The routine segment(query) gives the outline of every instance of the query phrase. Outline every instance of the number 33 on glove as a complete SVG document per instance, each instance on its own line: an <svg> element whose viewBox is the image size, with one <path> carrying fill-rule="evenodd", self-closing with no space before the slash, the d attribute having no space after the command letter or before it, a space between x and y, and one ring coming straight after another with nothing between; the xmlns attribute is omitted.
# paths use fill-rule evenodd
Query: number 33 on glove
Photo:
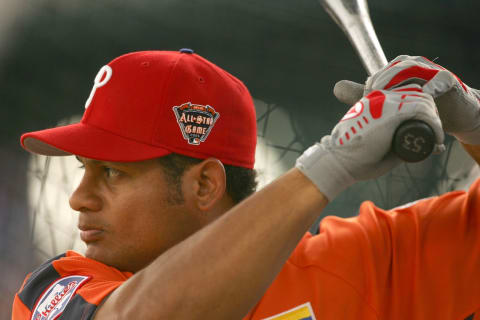
<svg viewBox="0 0 480 320"><path fill-rule="evenodd" d="M302 156L297 159L296 166L303 174L307 176L330 201L346 188L357 181L377 178L402 162L391 150L392 140L397 127L406 121L413 120L419 120L424 122L432 128L435 136L435 153L445 150L443 143L444 137L442 126L432 96L422 92L421 87L415 83L389 91L385 90L376 90L364 97L351 108L334 128L331 134L322 138L320 142L307 149ZM410 141L411 147L415 149L415 141Z"/></svg>
<svg viewBox="0 0 480 320"><path fill-rule="evenodd" d="M415 83L421 85L424 92L433 96L445 131L453 135L461 142L473 145L480 145L480 91L467 86L454 74L441 66L421 56L414 56L400 55L381 70L367 79L365 86L349 81L343 80L337 83L334 92L338 99L349 104L373 90L384 89L390 89L410 83Z"/></svg>

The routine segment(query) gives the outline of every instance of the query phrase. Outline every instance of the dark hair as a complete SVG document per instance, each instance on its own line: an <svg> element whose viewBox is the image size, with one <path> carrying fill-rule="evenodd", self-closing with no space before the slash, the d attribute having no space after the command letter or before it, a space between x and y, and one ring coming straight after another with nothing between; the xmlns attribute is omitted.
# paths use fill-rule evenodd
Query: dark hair
<svg viewBox="0 0 480 320"><path fill-rule="evenodd" d="M228 194L234 202L236 204L255 192L257 185L256 179L257 175L256 170L252 169L224 164L226 175L226 190ZM167 181L172 187L171 201L174 203L179 203L183 202L183 194L181 188L181 179L186 169L203 161L204 160L173 153L166 156L158 158L159 163L163 167Z"/></svg>

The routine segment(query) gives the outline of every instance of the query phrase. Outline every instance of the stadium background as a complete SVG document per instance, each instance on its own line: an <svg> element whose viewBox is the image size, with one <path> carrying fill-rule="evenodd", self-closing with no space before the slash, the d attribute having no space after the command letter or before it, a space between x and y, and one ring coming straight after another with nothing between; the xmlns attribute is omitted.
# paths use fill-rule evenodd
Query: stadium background
<svg viewBox="0 0 480 320"><path fill-rule="evenodd" d="M66 200L79 176L68 160L49 160L43 157L31 157L18 146L20 133L56 125L81 115L84 103L90 92L94 77L100 67L118 55L131 51L151 49L177 50L186 47L215 62L245 82L256 101L260 147L258 153L261 184L265 183L290 166L301 151L328 132L349 107L337 102L331 92L336 80L347 79L363 82L366 75L350 44L315 0L222 1L218 0L128 0L122 1L0 0L0 319L8 319L13 296L27 272L47 258L70 247L81 248L75 230L58 221L68 219L74 226L75 215L70 213ZM369 7L374 24L388 59L400 54L422 55L433 59L461 76L464 81L473 87L480 87L480 49L478 16L480 1L429 0L417 1L370 0ZM479 172L454 141L448 137L448 152L416 165L403 166L376 181L359 183L344 193L327 207L326 213L347 217L355 214L360 202L366 199L374 200L381 207L388 208L423 197L466 186Z"/></svg>

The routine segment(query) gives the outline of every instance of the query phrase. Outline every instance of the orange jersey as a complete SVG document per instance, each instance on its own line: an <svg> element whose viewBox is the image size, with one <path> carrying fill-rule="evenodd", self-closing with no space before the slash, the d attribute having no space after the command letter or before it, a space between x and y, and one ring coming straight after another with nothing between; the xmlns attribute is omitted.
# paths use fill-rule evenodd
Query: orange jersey
<svg viewBox="0 0 480 320"><path fill-rule="evenodd" d="M414 204L387 211L377 208L370 202L362 203L358 217L344 219L330 216L322 220L319 235L306 234L262 298L244 319L293 320L357 319L444 319L449 320L480 319L480 179L473 184L468 193L461 191L448 193L442 196L421 200ZM64 318L90 319L101 300L131 275L69 252L65 258L57 259L36 271L30 276L15 298L13 320L33 319L32 314L45 292L59 276L77 275L89 277L72 290L76 290L63 310ZM55 275L36 280L43 272ZM61 293L69 288L65 280L62 285L66 287L57 289Z"/></svg>
<svg viewBox="0 0 480 320"><path fill-rule="evenodd" d="M377 208L370 202L362 203L358 217L344 219L330 216L322 220L319 234L314 236L307 233L261 300L245 319L294 320L357 319L443 319L447 320L480 319L480 180L476 180L467 193L460 191L448 193L442 196L421 200L413 204L387 211Z"/></svg>

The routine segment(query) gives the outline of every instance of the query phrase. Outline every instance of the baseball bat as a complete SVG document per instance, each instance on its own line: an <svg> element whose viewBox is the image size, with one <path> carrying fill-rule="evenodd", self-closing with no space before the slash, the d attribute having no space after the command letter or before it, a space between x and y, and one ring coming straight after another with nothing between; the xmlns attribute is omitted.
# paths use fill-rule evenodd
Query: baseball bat
<svg viewBox="0 0 480 320"><path fill-rule="evenodd" d="M365 69L369 75L373 74L389 63L388 62L376 35L369 13L366 0L318 0L325 10L342 30L346 35L355 49ZM432 152L435 144L434 132L429 125L422 121L416 120L410 120L402 123L396 130L392 142L392 150L399 158L407 162L416 162L421 161L428 157Z"/></svg>

